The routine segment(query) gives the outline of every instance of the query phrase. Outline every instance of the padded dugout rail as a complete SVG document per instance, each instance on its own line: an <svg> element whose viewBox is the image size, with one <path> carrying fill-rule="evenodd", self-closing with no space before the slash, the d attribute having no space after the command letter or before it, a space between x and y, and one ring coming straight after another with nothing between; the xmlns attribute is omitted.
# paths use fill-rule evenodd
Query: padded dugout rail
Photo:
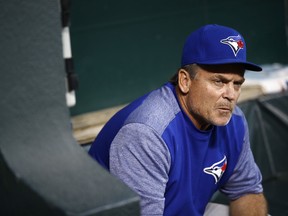
<svg viewBox="0 0 288 216"><path fill-rule="evenodd" d="M76 142L73 138L69 112L65 99L65 66L62 52L61 33L60 2L55 0L24 1L18 0L0 1L0 24L0 63L1 67L0 90L0 125L1 129L0 150L0 215L51 215L55 216L62 215L104 215L139 215L139 197L126 186L101 168Z"/></svg>

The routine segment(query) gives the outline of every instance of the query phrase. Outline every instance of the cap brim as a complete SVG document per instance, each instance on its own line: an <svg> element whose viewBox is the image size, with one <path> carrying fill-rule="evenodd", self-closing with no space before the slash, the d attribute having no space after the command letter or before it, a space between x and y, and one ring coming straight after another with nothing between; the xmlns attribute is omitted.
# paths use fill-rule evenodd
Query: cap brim
<svg viewBox="0 0 288 216"><path fill-rule="evenodd" d="M262 71L262 68L259 66L255 64L249 62L245 62L247 63L244 63L246 69L252 71L258 72Z"/></svg>
<svg viewBox="0 0 288 216"><path fill-rule="evenodd" d="M219 62L220 61L216 61L214 62L210 60L211 61L205 61L197 62L196 64L210 65L214 65L229 64L240 64L244 65L245 69L251 71L259 72L262 71L262 68L259 66L253 63L249 62L245 61L247 62L239 61L235 61L235 59L230 59L232 60L227 59L226 58L224 62L223 60Z"/></svg>

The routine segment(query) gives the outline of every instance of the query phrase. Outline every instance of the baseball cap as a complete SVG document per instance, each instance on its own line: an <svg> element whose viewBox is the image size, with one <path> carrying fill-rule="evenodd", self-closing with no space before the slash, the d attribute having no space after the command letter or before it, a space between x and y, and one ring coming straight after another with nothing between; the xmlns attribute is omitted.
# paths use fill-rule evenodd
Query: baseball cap
<svg viewBox="0 0 288 216"><path fill-rule="evenodd" d="M246 45L244 39L239 32L233 29L228 27L215 24L210 24L202 27L191 33L188 37L184 45L183 49L181 65L182 66L195 63L197 64L210 65L228 64L233 63L240 64L244 65L246 70L256 71L260 71L263 69L261 67L253 63L246 61Z"/></svg>

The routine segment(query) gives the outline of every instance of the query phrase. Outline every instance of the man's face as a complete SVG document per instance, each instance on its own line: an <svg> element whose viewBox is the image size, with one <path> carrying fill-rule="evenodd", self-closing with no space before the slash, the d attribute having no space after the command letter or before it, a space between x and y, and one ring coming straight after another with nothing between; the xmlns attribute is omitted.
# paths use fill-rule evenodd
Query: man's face
<svg viewBox="0 0 288 216"><path fill-rule="evenodd" d="M188 84L188 91L183 96L181 105L197 128L201 129L207 129L211 125L223 126L227 124L232 116L232 112L240 95L242 85L244 81L244 70L243 66L235 64L227 64L229 65L207 66L195 66L197 73L194 79L189 78L186 84Z"/></svg>

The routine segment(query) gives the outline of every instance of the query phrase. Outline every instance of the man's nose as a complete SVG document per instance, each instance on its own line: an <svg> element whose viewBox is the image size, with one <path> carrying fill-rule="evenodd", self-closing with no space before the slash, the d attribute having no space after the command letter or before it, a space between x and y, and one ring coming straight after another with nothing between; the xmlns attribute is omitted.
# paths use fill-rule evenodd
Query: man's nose
<svg viewBox="0 0 288 216"><path fill-rule="evenodd" d="M223 97L229 100L230 101L232 101L236 99L236 91L234 87L233 83L227 83L224 88Z"/></svg>

